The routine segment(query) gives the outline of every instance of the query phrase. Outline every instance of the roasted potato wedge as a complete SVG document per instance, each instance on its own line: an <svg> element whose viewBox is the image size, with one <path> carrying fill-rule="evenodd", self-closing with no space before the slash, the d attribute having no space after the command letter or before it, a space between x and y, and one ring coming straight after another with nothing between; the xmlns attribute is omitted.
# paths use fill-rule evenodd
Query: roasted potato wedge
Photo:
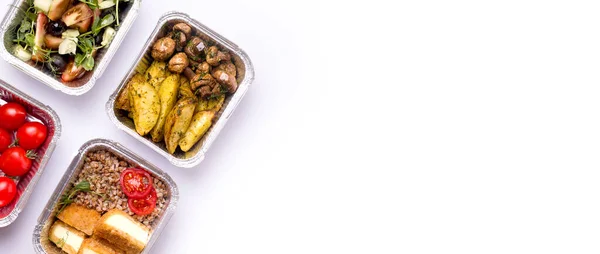
<svg viewBox="0 0 600 254"><path fill-rule="evenodd" d="M130 87L132 83L139 83L144 82L144 78L143 75L138 73L139 74L135 74L127 84L123 90L119 95L116 100L115 105L116 108L121 110L130 111L131 109L130 105L129 96Z"/></svg>
<svg viewBox="0 0 600 254"><path fill-rule="evenodd" d="M223 95L218 97L209 99L200 99L196 108L192 121L188 129L179 143L180 148L185 152L189 151L204 135L212 125L212 121L215 115L221 108L224 102L225 96Z"/></svg>
<svg viewBox="0 0 600 254"><path fill-rule="evenodd" d="M195 95L190 86L190 82L188 78L184 76L181 76L180 81L179 94L179 98L192 97L196 96Z"/></svg>
<svg viewBox="0 0 600 254"><path fill-rule="evenodd" d="M146 71L145 74L146 81L155 88L156 91L158 91L162 82L165 80L168 75L168 67L166 62L164 62L154 61Z"/></svg>
<svg viewBox="0 0 600 254"><path fill-rule="evenodd" d="M160 101L158 93L148 82L144 82L140 83L133 83L129 90L130 95L133 118L136 130L140 135L144 136L150 132L156 124L160 113Z"/></svg>
<svg viewBox="0 0 600 254"><path fill-rule="evenodd" d="M204 135L208 130L212 124L212 119L214 118L215 112L211 111L201 111L194 114L192 121L189 127L183 136L183 138L179 141L179 145L182 151L186 152L190 150Z"/></svg>
<svg viewBox="0 0 600 254"><path fill-rule="evenodd" d="M224 102L225 97L226 96L222 95L217 97L209 99L200 99L196 108L195 112L206 111L210 110L215 112L215 113L219 111L221 108Z"/></svg>
<svg viewBox="0 0 600 254"><path fill-rule="evenodd" d="M177 101L178 94L180 83L180 74L172 74L167 77L162 83L158 92L159 97L160 101L160 111L158 119L156 124L152 130L151 133L152 140L155 142L161 142L164 138L164 128L165 120L167 115L172 109Z"/></svg>
<svg viewBox="0 0 600 254"><path fill-rule="evenodd" d="M174 154L181 139L189 127L193 117L195 108L198 103L196 97L189 97L187 98L183 98L179 100L168 115L166 119L164 130L165 132L164 136L167 149L169 153Z"/></svg>

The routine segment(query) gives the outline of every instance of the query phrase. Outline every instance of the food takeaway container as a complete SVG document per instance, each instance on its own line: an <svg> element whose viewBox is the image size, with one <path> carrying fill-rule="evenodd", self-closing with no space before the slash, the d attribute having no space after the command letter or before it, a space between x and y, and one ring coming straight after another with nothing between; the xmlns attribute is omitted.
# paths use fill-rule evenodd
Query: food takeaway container
<svg viewBox="0 0 600 254"><path fill-rule="evenodd" d="M2 58L20 70L33 77L48 86L69 95L81 95L91 90L106 69L125 36L138 15L141 3L141 0L132 0L127 13L125 17L120 21L120 25L112 42L108 48L100 50L95 58L96 64L93 70L88 72L81 78L68 83L64 83L58 78L40 66L36 67L34 63L30 62L24 62L13 55L13 49L15 45L13 41L16 36L15 32L20 25L23 16L22 12L28 8L28 0L15 0L9 8L0 26L0 38L3 43L0 46L0 54Z"/></svg>
<svg viewBox="0 0 600 254"><path fill-rule="evenodd" d="M49 229L56 219L56 208L62 195L68 192L75 183L77 177L83 168L85 158L88 153L101 150L105 150L130 163L138 166L146 170L155 178L162 180L168 187L169 197L167 200L167 205L156 226L151 233L149 241L142 253L148 253L169 221L175 210L178 202L179 196L178 188L173 179L160 169L132 152L120 144L110 140L102 139L95 139L89 141L83 145L75 156L38 219L38 222L34 229L33 236L33 243L36 253L60 253L59 249L48 239Z"/></svg>
<svg viewBox="0 0 600 254"><path fill-rule="evenodd" d="M38 158L32 162L32 167L26 175L18 178L17 189L17 194L12 203L7 206L0 208L0 227L6 227L17 219L18 215L24 208L34 188L42 174L47 163L52 154L61 134L61 125L59 117L51 108L32 98L20 91L9 85L4 81L0 79L0 106L9 102L15 102L24 106L28 114L27 121L35 121L42 122L47 128L47 138L40 148L36 150ZM3 176L2 172L0 172L0 176Z"/></svg>
<svg viewBox="0 0 600 254"><path fill-rule="evenodd" d="M154 150L166 158L174 165L179 167L190 168L199 165L204 158L206 153L244 96L254 79L254 70L251 62L246 53L235 44L197 21L191 18L186 14L178 12L169 12L160 18L156 27L150 36L143 49L127 75L116 90L110 97L106 105L106 110L112 122L119 128ZM237 68L237 79L239 86L236 92L232 95L227 96L222 108L216 115L212 126L197 144L189 152L183 152L179 150L173 155L169 154L166 149L164 142L158 143L154 143L150 138L140 136L136 131L134 125L133 120L127 117L127 113L115 108L116 99L132 77L139 72L143 72L150 64L153 60L151 56L151 48L156 41L166 35L166 27L179 22L184 22L188 24L201 35L211 40L219 46L228 50L232 56L232 60Z"/></svg>

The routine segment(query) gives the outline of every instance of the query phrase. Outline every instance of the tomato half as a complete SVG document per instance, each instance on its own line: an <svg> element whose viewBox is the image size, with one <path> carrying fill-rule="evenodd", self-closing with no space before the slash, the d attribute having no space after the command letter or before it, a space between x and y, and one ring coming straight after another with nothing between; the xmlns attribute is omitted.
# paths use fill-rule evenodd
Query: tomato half
<svg viewBox="0 0 600 254"><path fill-rule="evenodd" d="M25 109L21 104L15 103L10 102L0 107L0 128L11 131L11 130L15 130L25 123L26 118L27 114Z"/></svg>
<svg viewBox="0 0 600 254"><path fill-rule="evenodd" d="M31 159L36 157L33 153L25 151L22 147L11 147L6 150L0 157L0 170L4 172L7 176L21 176L26 174L30 170L32 163Z"/></svg>
<svg viewBox="0 0 600 254"><path fill-rule="evenodd" d="M83 66L76 66L73 60L67 64L67 65L61 76L62 81L66 82L70 82L74 80L82 77L85 73L86 72Z"/></svg>
<svg viewBox="0 0 600 254"><path fill-rule="evenodd" d="M41 146L46 139L47 135L47 130L46 126L41 123L37 122L27 122L20 127L17 131L16 136L18 140L19 146L26 150L31 150L36 149Z"/></svg>
<svg viewBox="0 0 600 254"><path fill-rule="evenodd" d="M17 192L17 188L15 182L11 179L7 177L0 177L0 207L2 207L6 206L12 202L15 197Z"/></svg>
<svg viewBox="0 0 600 254"><path fill-rule="evenodd" d="M146 197L150 193L153 188L153 183L152 178L149 173L142 169L128 168L121 173L120 180L121 188L122 190L128 198L138 199Z"/></svg>
<svg viewBox="0 0 600 254"><path fill-rule="evenodd" d="M0 153L4 152L10 146L12 142L12 137L10 133L9 132L5 130L0 128Z"/></svg>
<svg viewBox="0 0 600 254"><path fill-rule="evenodd" d="M130 210L136 214L141 216L151 214L154 210L156 206L157 196L155 189L152 187L150 192L146 197L139 199L128 198L128 205Z"/></svg>

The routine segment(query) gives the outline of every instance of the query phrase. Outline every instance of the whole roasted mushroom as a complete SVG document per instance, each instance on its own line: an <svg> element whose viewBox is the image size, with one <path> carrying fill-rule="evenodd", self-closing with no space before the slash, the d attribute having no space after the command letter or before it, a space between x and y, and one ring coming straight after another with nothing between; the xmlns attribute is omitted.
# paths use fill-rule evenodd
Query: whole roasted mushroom
<svg viewBox="0 0 600 254"><path fill-rule="evenodd" d="M195 73L189 68L184 69L184 74L190 81L190 85L191 89L201 96L203 98L207 98L213 95L217 95L222 94L221 87L212 76L208 73Z"/></svg>
<svg viewBox="0 0 600 254"><path fill-rule="evenodd" d="M210 73L212 68L207 62L202 62L202 63L198 65L196 69L196 73L200 74L201 73Z"/></svg>
<svg viewBox="0 0 600 254"><path fill-rule="evenodd" d="M227 89L228 92L232 93L236 91L238 86L236 77L237 75L237 70L234 64L229 61L227 61L212 69L211 75L217 80L217 82Z"/></svg>
<svg viewBox="0 0 600 254"><path fill-rule="evenodd" d="M216 79L218 83L222 85L225 89L226 88L227 92L234 93L237 89L238 86L237 81L234 75L231 75L221 69L215 69L217 70L213 70L212 76Z"/></svg>
<svg viewBox="0 0 600 254"><path fill-rule="evenodd" d="M188 37L192 36L191 35L192 30L190 26L185 23L178 23L173 27L173 31L179 31L183 33Z"/></svg>
<svg viewBox="0 0 600 254"><path fill-rule="evenodd" d="M217 66L219 65L221 61L230 61L231 59L230 55L228 53L220 51L216 46L211 46L205 50L206 56L206 62L213 66Z"/></svg>
<svg viewBox="0 0 600 254"><path fill-rule="evenodd" d="M188 67L189 63L188 59L186 54L182 52L175 54L171 59L168 64L168 69L172 72L180 74L181 73Z"/></svg>
<svg viewBox="0 0 600 254"><path fill-rule="evenodd" d="M154 59L158 61L165 61L169 59L173 54L175 50L176 44L174 40L168 37L164 37L160 39L153 45L151 54Z"/></svg>
<svg viewBox="0 0 600 254"><path fill-rule="evenodd" d="M172 38L175 42L176 43L176 47L175 48L176 52L181 52L187 44L187 38L186 34L179 31L175 31L168 34L167 37L168 37Z"/></svg>
<svg viewBox="0 0 600 254"><path fill-rule="evenodd" d="M198 37L192 37L188 42L184 50L185 53L187 54L189 59L194 61L198 61L202 60L200 58L201 54L205 47L205 44L203 40Z"/></svg>

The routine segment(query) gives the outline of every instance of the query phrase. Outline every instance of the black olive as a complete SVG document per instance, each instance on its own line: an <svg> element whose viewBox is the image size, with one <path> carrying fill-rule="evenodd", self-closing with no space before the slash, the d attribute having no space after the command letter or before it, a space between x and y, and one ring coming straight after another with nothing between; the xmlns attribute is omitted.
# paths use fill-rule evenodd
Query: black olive
<svg viewBox="0 0 600 254"><path fill-rule="evenodd" d="M52 54L49 60L46 64L46 67L51 71L57 73L63 72L65 68L67 64L67 63L66 59L61 55L59 54Z"/></svg>
<svg viewBox="0 0 600 254"><path fill-rule="evenodd" d="M114 8L110 7L112 8L108 8L101 11L100 17L102 18L109 14L110 14L114 12ZM120 4L122 4L121 2Z"/></svg>
<svg viewBox="0 0 600 254"><path fill-rule="evenodd" d="M96 46L100 46L103 38L102 39L104 32L104 28L95 38L95 44Z"/></svg>
<svg viewBox="0 0 600 254"><path fill-rule="evenodd" d="M60 21L51 21L47 24L46 29L47 32L52 35L57 37L61 37L62 34L65 30L66 32L67 27L65 23L59 20Z"/></svg>

